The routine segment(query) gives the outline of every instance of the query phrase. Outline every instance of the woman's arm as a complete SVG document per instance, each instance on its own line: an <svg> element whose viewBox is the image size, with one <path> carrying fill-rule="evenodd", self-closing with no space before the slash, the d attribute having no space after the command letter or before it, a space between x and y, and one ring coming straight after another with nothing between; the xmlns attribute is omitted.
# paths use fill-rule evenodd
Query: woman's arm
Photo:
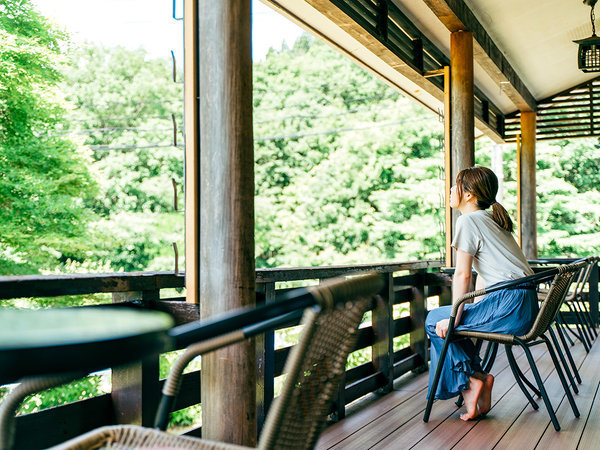
<svg viewBox="0 0 600 450"><path fill-rule="evenodd" d="M460 297L469 291L470 289L472 274L472 266L473 256L467 253L457 249L456 252L456 264L452 287L453 299L453 303ZM444 319L436 323L436 333L440 338L445 338L448 329L449 319ZM455 321L455 326L459 325L464 305L463 303L458 309Z"/></svg>
<svg viewBox="0 0 600 450"><path fill-rule="evenodd" d="M473 256L463 251L456 249L456 264L455 273L453 279L452 289L453 303L459 298L470 290L472 274L472 268ZM458 309L455 322L455 326L459 325L464 305L463 303Z"/></svg>

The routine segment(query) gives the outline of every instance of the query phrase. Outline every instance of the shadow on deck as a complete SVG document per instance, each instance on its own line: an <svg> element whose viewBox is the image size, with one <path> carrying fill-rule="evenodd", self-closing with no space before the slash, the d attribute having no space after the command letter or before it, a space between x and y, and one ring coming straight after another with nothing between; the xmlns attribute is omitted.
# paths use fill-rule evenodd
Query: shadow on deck
<svg viewBox="0 0 600 450"><path fill-rule="evenodd" d="M428 372L417 375L409 374L396 381L393 393L381 396L371 395L349 409L346 418L324 430L317 445L318 449L444 449L454 448L469 449L585 449L600 448L600 399L596 398L600 380L600 345L593 346L588 355L581 344L577 343L572 349L573 357L578 364L582 380L576 400L581 415L578 419L574 417L550 358L540 345L532 349L538 362L538 366L558 418L562 431L556 433L540 398L538 411L533 410L516 384L510 371L504 350L500 350L495 364L491 372L496 378L493 395L493 407L485 418L465 423L459 417L465 408L457 408L453 400L435 401L429 423L424 423L422 419L426 403L425 399L428 380ZM515 348L518 362L523 369L528 365L524 354Z"/></svg>

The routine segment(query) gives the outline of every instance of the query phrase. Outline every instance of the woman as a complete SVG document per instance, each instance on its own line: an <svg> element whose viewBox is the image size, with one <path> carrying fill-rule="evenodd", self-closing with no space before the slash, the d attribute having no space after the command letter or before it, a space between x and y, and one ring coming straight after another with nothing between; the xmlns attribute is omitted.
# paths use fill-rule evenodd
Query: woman
<svg viewBox="0 0 600 450"><path fill-rule="evenodd" d="M477 287L488 286L534 274L512 235L513 224L505 209L495 199L498 188L498 179L490 169L483 167L472 167L459 172L450 194L450 206L460 211L452 246L456 251L456 266L453 281L453 302L469 291L473 267L477 273ZM529 330L538 311L537 296L533 285L523 285L516 288L504 289L488 294L479 302L460 305L455 323L456 330L475 330L519 335ZM483 373L480 359L471 340L465 339L450 343L435 397L439 399L448 399L462 394L467 411L461 418L466 421L487 413L491 407L491 395L494 379L492 375ZM426 319L426 330L431 339L431 367L429 380L431 384L448 326L451 306L444 306L431 311Z"/></svg>

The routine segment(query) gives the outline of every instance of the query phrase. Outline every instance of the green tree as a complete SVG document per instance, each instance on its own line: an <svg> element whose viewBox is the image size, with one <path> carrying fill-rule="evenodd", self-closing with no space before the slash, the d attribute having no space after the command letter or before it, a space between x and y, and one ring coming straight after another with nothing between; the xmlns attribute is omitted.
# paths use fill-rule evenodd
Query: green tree
<svg viewBox="0 0 600 450"><path fill-rule="evenodd" d="M443 246L443 183L439 177L443 166L442 127L436 116L402 95L321 42L304 34L291 49L271 50L265 60L254 64L255 159L257 267L341 264L438 257Z"/></svg>
<svg viewBox="0 0 600 450"><path fill-rule="evenodd" d="M35 10L29 0L0 1L0 274L28 273L72 259L81 259L87 247L86 224L90 216L84 205L96 192L94 182L86 166L86 156L69 140L54 133L55 129L64 126L62 101L57 85L61 79L60 68L64 60L60 46L66 42L66 35L59 31Z"/></svg>

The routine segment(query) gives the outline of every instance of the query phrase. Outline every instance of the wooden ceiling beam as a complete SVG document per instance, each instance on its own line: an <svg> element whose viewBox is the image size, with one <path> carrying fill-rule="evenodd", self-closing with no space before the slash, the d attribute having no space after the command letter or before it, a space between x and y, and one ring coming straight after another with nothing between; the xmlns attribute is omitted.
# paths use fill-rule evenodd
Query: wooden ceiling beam
<svg viewBox="0 0 600 450"><path fill-rule="evenodd" d="M472 31L474 38L474 59L496 83L500 85L505 93L520 111L536 111L537 101L527 88L491 38L463 0L422 0L447 28L450 32L461 31Z"/></svg>

